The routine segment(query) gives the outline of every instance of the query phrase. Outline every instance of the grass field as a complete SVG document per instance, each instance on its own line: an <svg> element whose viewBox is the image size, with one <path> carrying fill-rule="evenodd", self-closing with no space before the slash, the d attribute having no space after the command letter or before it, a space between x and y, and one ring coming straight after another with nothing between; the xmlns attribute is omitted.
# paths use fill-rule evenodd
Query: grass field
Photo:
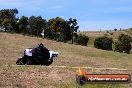
<svg viewBox="0 0 132 88"><path fill-rule="evenodd" d="M59 42L57 42L50 40L35 37L31 37L17 34L1 33L0 34L0 87L13 88L15 87L20 88L31 88L35 87L44 88L131 88L132 84L89 84L82 86L78 85L75 80L76 70L78 69L69 68L72 66L85 66L97 68L121 68L128 69L127 71L105 70L103 70L87 69L88 73L90 73L94 72L98 74L103 73L111 74L112 73L124 73L124 74L128 73L132 73L132 54L127 54L110 51L99 50L92 47L92 39L90 42L91 42L91 46L88 47L84 46L75 45ZM23 52L25 48L30 48L35 47L38 43L42 43L50 50L52 50L60 52L60 56L55 59L52 65L53 66L68 66L68 68L51 68L43 66L19 66L15 65L16 60L20 57ZM91 33L90 37L94 39L95 35L94 37Z"/></svg>

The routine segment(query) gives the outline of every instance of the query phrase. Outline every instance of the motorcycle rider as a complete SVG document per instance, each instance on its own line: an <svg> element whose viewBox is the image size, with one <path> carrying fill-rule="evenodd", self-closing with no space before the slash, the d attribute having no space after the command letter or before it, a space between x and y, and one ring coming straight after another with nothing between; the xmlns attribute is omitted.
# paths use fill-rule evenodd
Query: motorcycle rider
<svg viewBox="0 0 132 88"><path fill-rule="evenodd" d="M42 61L43 63L43 60L47 60L50 56L49 50L45 47L43 47L45 46L41 43L37 45L37 47L32 50L33 56L35 61L39 63L40 62Z"/></svg>

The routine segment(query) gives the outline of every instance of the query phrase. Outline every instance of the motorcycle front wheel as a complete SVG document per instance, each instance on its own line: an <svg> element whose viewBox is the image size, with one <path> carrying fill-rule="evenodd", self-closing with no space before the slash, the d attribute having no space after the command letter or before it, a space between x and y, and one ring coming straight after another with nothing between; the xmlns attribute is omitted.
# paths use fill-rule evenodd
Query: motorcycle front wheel
<svg viewBox="0 0 132 88"><path fill-rule="evenodd" d="M25 62L23 58L19 58L16 62L17 65L25 65L26 64L26 60Z"/></svg>

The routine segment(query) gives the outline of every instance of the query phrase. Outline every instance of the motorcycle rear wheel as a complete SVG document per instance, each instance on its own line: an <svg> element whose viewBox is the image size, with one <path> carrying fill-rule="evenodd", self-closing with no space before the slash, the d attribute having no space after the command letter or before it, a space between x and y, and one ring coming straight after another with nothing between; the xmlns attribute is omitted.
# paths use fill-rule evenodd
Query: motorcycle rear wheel
<svg viewBox="0 0 132 88"><path fill-rule="evenodd" d="M52 64L53 60L53 59L50 61L45 63L46 66L48 66Z"/></svg>

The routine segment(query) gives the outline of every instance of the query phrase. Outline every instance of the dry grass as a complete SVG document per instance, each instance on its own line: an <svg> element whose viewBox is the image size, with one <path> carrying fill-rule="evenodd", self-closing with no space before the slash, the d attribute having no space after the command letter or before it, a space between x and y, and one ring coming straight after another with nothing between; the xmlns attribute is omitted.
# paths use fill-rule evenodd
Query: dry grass
<svg viewBox="0 0 132 88"><path fill-rule="evenodd" d="M128 55L129 54L121 54L116 52L110 51L99 50L92 47L88 47L76 45L69 44L65 43L57 42L50 40L33 37L25 36L17 34L1 33L0 34L0 82L0 86L3 87L17 87L21 88L30 87L37 87L56 88L68 88L70 87L77 88L81 87L75 83L75 70L77 69L67 69L47 68L43 66L14 66L16 61L21 55L23 52L25 48L33 47L40 42L44 44L48 49L53 50L60 52L60 56L55 59L52 65L52 66L57 65L75 66L80 66L80 65L84 66L97 67L106 67L123 68L130 69L130 71L120 71L123 73L130 73L132 69L132 63L129 62L132 62L132 54ZM111 87L116 87L116 85L108 85L104 86L99 84L97 85L89 85L94 88L97 87L108 87L113 86ZM117 85L117 87L130 87L129 83L128 85ZM97 73L101 73L102 71L96 70L94 71ZM114 73L118 71L116 71L111 71L108 73ZM107 73L109 71L103 71L105 72ZM87 88L87 86L84 87Z"/></svg>
<svg viewBox="0 0 132 88"><path fill-rule="evenodd" d="M106 34L111 35L111 37L116 38L121 34L126 34L131 35L132 33L132 31L130 30L124 30L120 31L107 31L97 32L99 31L95 32L84 32L87 36L92 37L98 37L102 36ZM113 35L112 35L109 33L113 33Z"/></svg>

